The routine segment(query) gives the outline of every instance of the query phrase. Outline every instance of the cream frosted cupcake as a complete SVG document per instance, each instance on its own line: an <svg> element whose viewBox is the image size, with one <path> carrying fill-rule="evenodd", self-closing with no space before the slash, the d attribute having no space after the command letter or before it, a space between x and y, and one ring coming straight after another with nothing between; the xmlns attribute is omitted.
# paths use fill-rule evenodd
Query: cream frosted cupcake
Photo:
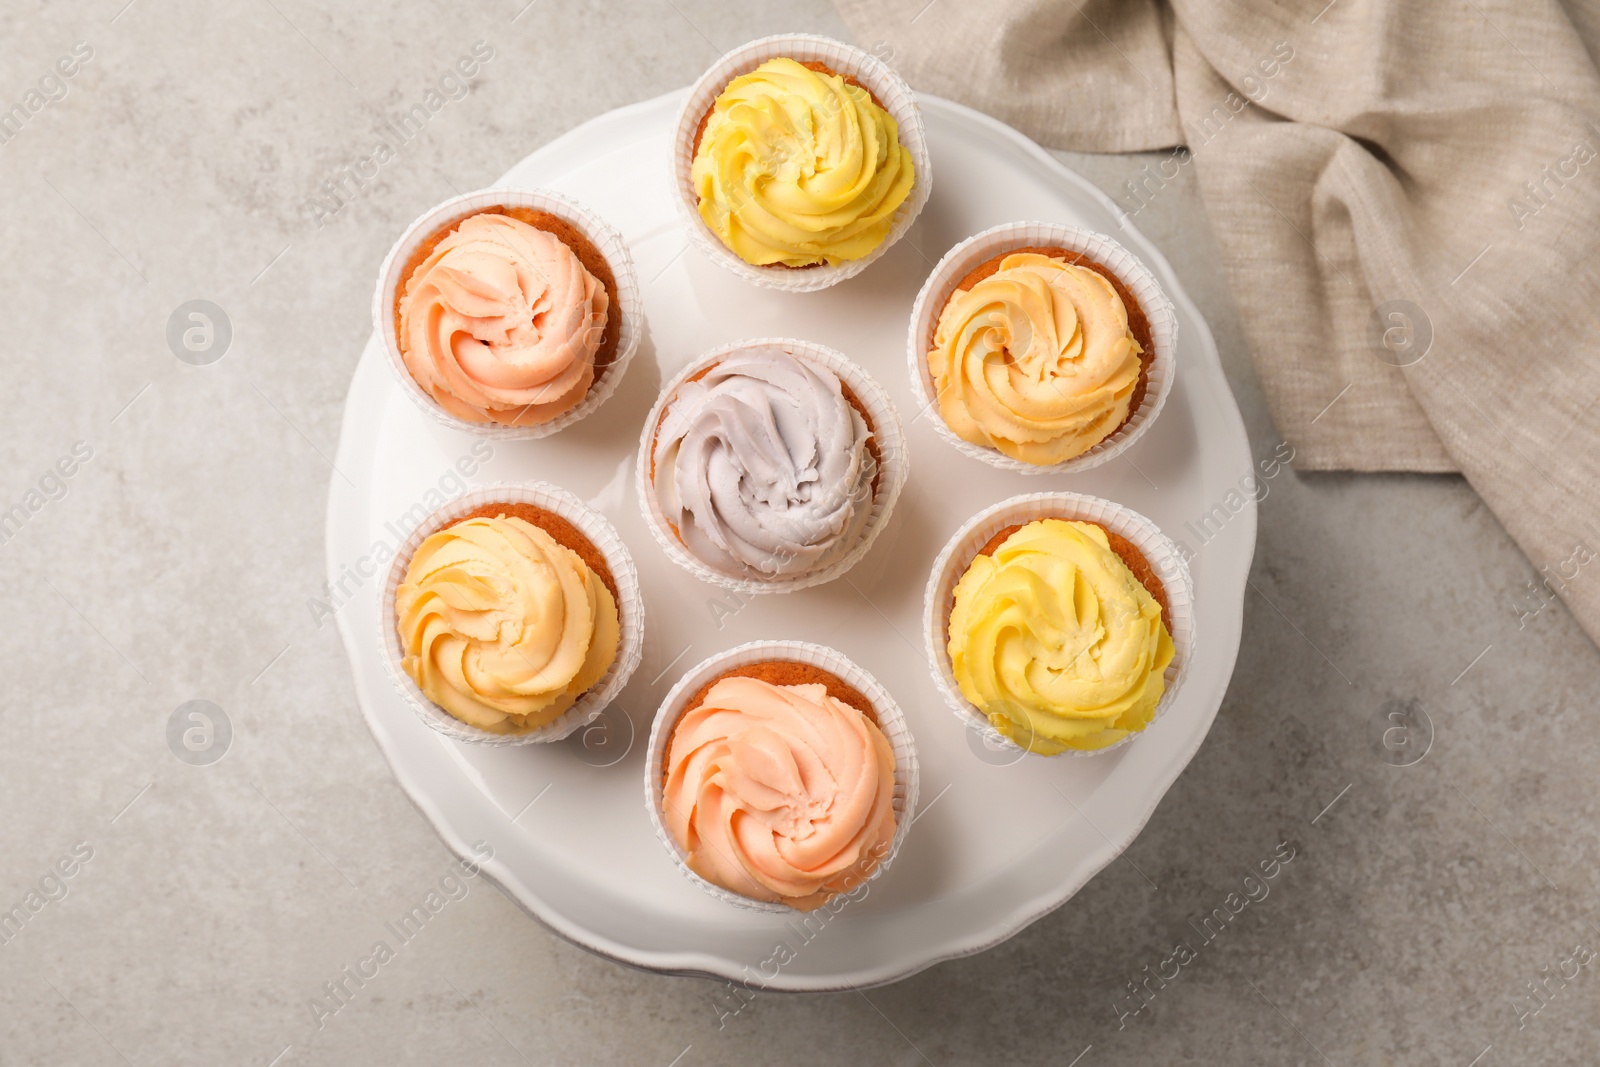
<svg viewBox="0 0 1600 1067"><path fill-rule="evenodd" d="M760 285L800 291L821 288L855 274L902 235L928 196L930 168L920 112L908 85L880 60L843 43L811 35L784 35L752 42L726 55L693 88L678 121L675 173L695 241L718 261Z"/></svg>
<svg viewBox="0 0 1600 1067"><path fill-rule="evenodd" d="M608 523L554 487L536 485L526 490L480 490L429 520L396 559L385 598L386 643L397 682L432 725L463 739L554 740L599 714L638 663L643 614L632 564Z"/></svg>
<svg viewBox="0 0 1600 1067"><path fill-rule="evenodd" d="M1105 461L1127 446L1153 421L1171 384L1176 321L1171 306L1151 276L1127 251L1107 238L1060 225L1031 223L1001 226L957 245L936 268L916 302L909 341L914 379L940 415L941 431L967 452L997 466L1028 472L1079 470Z"/></svg>
<svg viewBox="0 0 1600 1067"><path fill-rule="evenodd" d="M704 662L684 677L664 701L652 734L646 787L657 831L682 868L715 895L739 905L810 911L863 886L886 866L913 818L916 795L916 758L900 710L876 682L833 650L801 643L769 642L744 646Z"/></svg>
<svg viewBox="0 0 1600 1067"><path fill-rule="evenodd" d="M412 225L386 261L376 314L402 385L429 410L454 426L509 436L543 436L591 410L613 390L637 344L637 288L630 256L616 231L575 203L551 193L491 191L449 200Z"/></svg>
<svg viewBox="0 0 1600 1067"><path fill-rule="evenodd" d="M668 384L645 426L640 449L639 488L641 504L655 536L676 562L709 581L757 592L794 589L836 578L864 554L892 508L906 477L906 457L898 419L880 386L838 353L809 343L776 339L742 342L709 353Z"/></svg>
<svg viewBox="0 0 1600 1067"><path fill-rule="evenodd" d="M1041 755L1109 750L1141 733L1171 701L1193 652L1190 576L1175 548L1147 519L1108 501L1068 494L1040 494L1002 502L969 522L944 549L930 582L926 606L930 652L948 701L964 716L975 717L1014 745Z"/></svg>

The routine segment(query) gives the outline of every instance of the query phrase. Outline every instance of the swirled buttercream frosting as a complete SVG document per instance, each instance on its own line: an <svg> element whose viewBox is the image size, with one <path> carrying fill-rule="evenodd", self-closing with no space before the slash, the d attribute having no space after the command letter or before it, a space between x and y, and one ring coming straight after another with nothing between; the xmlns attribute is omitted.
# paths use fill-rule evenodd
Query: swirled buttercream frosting
<svg viewBox="0 0 1600 1067"><path fill-rule="evenodd" d="M576 552L560 544L542 528L517 517L475 517L457 523L428 536L415 551L396 594L397 626L403 652L402 667L428 699L465 723L498 733L524 732L551 723L606 674L617 652L620 636L618 609L609 588Z"/></svg>
<svg viewBox="0 0 1600 1067"><path fill-rule="evenodd" d="M723 677L676 723L666 758L663 803L664 824L684 851L690 869L712 883L749 898L784 903L801 910L814 909L836 893L854 889L887 854L895 832L893 748L877 725L860 711L829 694L824 684L778 685L755 677Z"/></svg>
<svg viewBox="0 0 1600 1067"><path fill-rule="evenodd" d="M1127 418L1140 377L1142 348L1130 330L1128 309L1112 283L1096 269L1030 251L1003 257L996 272L953 294L941 312L927 359L941 417L960 438L1030 464L1048 465L1077 457L1115 432Z"/></svg>
<svg viewBox="0 0 1600 1067"><path fill-rule="evenodd" d="M871 515L878 465L869 446L871 428L832 370L788 354L763 353L730 355L701 377L683 384L662 414L653 445L653 488L662 512L690 553L710 568L733 577L767 579L811 573L837 561L857 544Z"/></svg>
<svg viewBox="0 0 1600 1067"><path fill-rule="evenodd" d="M1051 756L1068 749L1102 749L1150 723L1165 689L1164 673L1175 652L1158 602L1111 547L1105 530L1093 523L1047 519L1029 523L1007 537L991 554L978 554L954 588L954 606L948 621L948 651L959 690L1002 734L1031 751Z"/></svg>
<svg viewBox="0 0 1600 1067"><path fill-rule="evenodd" d="M690 172L701 218L730 250L750 264L801 267L861 259L887 239L896 210L908 197L915 177L910 151L900 143L897 123L864 89L827 70L813 70L790 58L775 58L732 80L716 99L705 119Z"/></svg>
<svg viewBox="0 0 1600 1067"><path fill-rule="evenodd" d="M556 235L504 214L484 213L467 217L439 241L410 274L398 303L398 336L403 361L413 380L451 415L473 422L523 426L545 423L579 405L595 379L595 363L611 308L605 287L583 264L576 253Z"/></svg>

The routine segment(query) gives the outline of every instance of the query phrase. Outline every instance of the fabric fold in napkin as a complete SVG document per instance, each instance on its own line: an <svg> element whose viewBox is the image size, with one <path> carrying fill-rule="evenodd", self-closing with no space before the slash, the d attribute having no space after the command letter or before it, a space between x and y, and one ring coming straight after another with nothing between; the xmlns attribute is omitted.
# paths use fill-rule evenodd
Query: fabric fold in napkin
<svg viewBox="0 0 1600 1067"><path fill-rule="evenodd" d="M1525 551L1543 583L1562 597L1593 639L1600 634L1600 513L1600 46L1600 6L1550 0L1220 0L1210 3L1150 0L835 0L858 42L890 61L916 88L978 107L1050 146L1092 152L1166 150L1114 196L1133 223L1185 170L1194 170L1273 414L1303 470L1462 472Z"/></svg>

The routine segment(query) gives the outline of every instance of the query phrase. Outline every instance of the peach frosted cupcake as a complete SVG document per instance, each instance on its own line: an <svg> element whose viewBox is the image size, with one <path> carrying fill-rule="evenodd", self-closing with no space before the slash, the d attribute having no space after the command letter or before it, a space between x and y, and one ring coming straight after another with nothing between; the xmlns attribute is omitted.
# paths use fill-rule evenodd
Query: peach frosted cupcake
<svg viewBox="0 0 1600 1067"><path fill-rule="evenodd" d="M414 398L455 426L515 436L540 436L558 429L601 402L618 381L637 343L637 289L630 257L617 233L579 205L553 194L491 191L451 200L423 217L403 237L386 263L377 312L394 366Z"/></svg>
<svg viewBox="0 0 1600 1067"><path fill-rule="evenodd" d="M683 870L714 895L742 906L810 911L860 888L885 868L913 818L916 795L916 759L901 711L874 680L832 649L796 642L758 642L718 655L694 668L667 696L653 728L647 778L650 809L659 834Z"/></svg>
<svg viewBox="0 0 1600 1067"><path fill-rule="evenodd" d="M633 563L608 522L556 487L537 484L475 491L429 518L397 555L384 596L385 643L394 680L432 726L461 739L517 743L559 739L599 714L625 683L640 658L642 610Z"/></svg>

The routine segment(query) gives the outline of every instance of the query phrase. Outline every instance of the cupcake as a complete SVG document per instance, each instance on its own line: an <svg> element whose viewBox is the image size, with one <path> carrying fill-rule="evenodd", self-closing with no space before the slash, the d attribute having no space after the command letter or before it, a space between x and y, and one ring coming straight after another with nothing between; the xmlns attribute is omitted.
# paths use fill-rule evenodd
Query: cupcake
<svg viewBox="0 0 1600 1067"><path fill-rule="evenodd" d="M790 289L820 288L855 273L902 234L927 197L928 167L920 114L908 86L880 60L836 41L805 34L754 41L723 58L694 88L679 119L677 177L698 243L757 282Z"/></svg>
<svg viewBox="0 0 1600 1067"><path fill-rule="evenodd" d="M900 143L897 124L875 96L853 75L837 73L824 62L776 57L731 80L702 117L696 132L691 173L701 218L727 248L753 266L801 269L865 257L887 238L895 211L907 200L915 177L910 152Z"/></svg>
<svg viewBox="0 0 1600 1067"><path fill-rule="evenodd" d="M489 192L451 200L415 223L390 255L380 292L383 333L392 344L391 358L415 397L456 425L534 436L554 431L608 396L636 344L636 329L627 321L636 314L637 296L632 264L618 235L579 206L549 193Z"/></svg>
<svg viewBox="0 0 1600 1067"><path fill-rule="evenodd" d="M600 713L637 664L642 620L632 563L607 522L555 487L536 485L526 490L478 490L423 524L396 560L385 600L391 667L410 684L401 689L424 708L431 723L449 722L452 734L466 738L556 740Z"/></svg>
<svg viewBox="0 0 1600 1067"><path fill-rule="evenodd" d="M669 384L646 423L640 454L640 498L653 532L677 563L706 579L758 591L797 588L836 577L863 555L894 502L905 479L905 452L893 407L876 383L838 353L802 341L766 340L737 343L707 355Z"/></svg>
<svg viewBox="0 0 1600 1067"><path fill-rule="evenodd" d="M875 682L832 650L800 644L767 643L742 647L701 664L667 696L653 733L647 787L658 832L686 873L731 902L811 911L862 886L887 864L914 812L916 760L899 710Z"/></svg>
<svg viewBox="0 0 1600 1067"><path fill-rule="evenodd" d="M1080 469L1110 458L1109 441L1123 448L1155 417L1171 379L1169 364L1175 321L1170 306L1151 277L1124 249L1103 237L1049 224L1012 224L981 234L958 246L938 266L917 301L910 340L914 376L939 414L944 429L970 451L999 465L1031 471Z"/></svg>
<svg viewBox="0 0 1600 1067"><path fill-rule="evenodd" d="M1042 755L1106 750L1145 730L1177 683L1192 640L1187 571L1172 544L1140 516L1107 502L1060 493L1008 500L967 525L946 548L929 589L930 642L946 693L965 714L981 716L994 731L1019 747Z"/></svg>

